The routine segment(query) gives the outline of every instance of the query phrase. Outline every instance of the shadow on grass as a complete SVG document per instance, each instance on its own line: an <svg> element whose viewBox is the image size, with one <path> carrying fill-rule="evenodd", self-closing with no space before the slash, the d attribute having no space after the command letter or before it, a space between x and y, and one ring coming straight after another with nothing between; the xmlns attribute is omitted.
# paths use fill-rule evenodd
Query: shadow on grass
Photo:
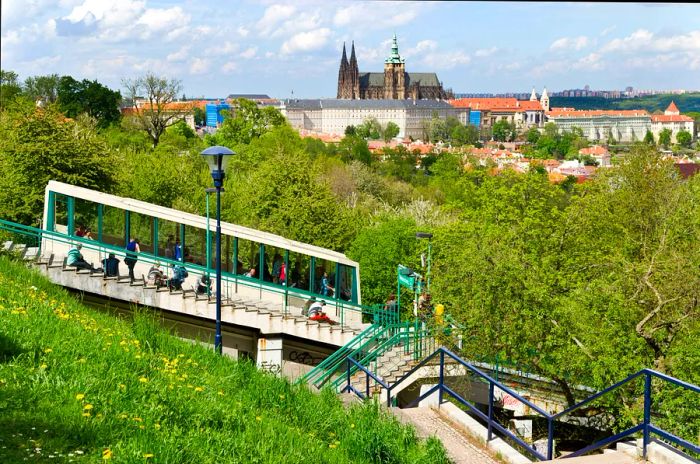
<svg viewBox="0 0 700 464"><path fill-rule="evenodd" d="M4 363L9 361L25 351L13 340L9 338L4 334L0 334L0 363Z"/></svg>
<svg viewBox="0 0 700 464"><path fill-rule="evenodd" d="M29 461L34 462L67 462L69 458L69 453L77 457L88 453L94 448L96 441L96 435L88 428L65 424L60 421L47 421L45 417L40 417L23 415L19 416L15 413L0 415L0 462L5 463Z"/></svg>

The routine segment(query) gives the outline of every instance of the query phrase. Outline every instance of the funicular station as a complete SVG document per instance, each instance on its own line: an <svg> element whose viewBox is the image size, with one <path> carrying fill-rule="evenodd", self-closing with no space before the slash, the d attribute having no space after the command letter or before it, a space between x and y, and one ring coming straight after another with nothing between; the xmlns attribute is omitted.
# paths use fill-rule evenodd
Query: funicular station
<svg viewBox="0 0 700 464"><path fill-rule="evenodd" d="M363 306L361 299L359 265L343 254L231 223L221 222L222 288L209 288L204 292L196 291L201 277L212 275L215 264L212 242L216 229L210 218L50 180L46 188L42 227L37 228L0 220L0 228L14 239L4 243L4 249L16 252L55 283L82 294L84 299L128 310L136 305L148 308L179 336L212 344L215 313L213 293L221 291L222 352L233 357L253 359L261 369L321 388L365 398L372 397L392 408L434 403L455 415L452 419L466 427L481 427L486 443L495 443L499 453L515 455L509 462L541 461L555 458L556 427L573 423L585 425L585 408L600 396L638 378L645 379L643 423L578 450L568 456L582 455L623 439L641 435L644 456L654 435L700 456L700 446L654 427L651 420L652 379L664 381L700 395L700 388L646 369L599 393L579 387L580 403L568 408L551 381L514 369L505 368L492 360L465 361L442 345L441 333L459 325L440 309L434 313L440 324L440 335L433 325L420 320L400 321L399 306ZM409 269L399 265L397 296L403 286L415 291L415 316L422 279ZM187 271L183 281L175 287L155 283L147 277L157 267L171 280L179 266ZM105 273L102 265L110 255L120 260L136 257L132 280L123 261L115 274ZM76 250L99 270L79 269L68 264L69 251ZM306 312L311 302L322 302L330 321L311 320ZM534 422L545 423L545 435L535 444ZM130 239L139 238L139 253L126 251ZM509 410L511 419L499 423L498 412Z"/></svg>

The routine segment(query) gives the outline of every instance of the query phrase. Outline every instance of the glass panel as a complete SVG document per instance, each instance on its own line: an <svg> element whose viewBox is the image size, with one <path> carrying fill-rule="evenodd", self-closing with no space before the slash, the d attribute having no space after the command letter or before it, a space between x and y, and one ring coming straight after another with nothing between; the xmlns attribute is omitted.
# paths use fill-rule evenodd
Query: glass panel
<svg viewBox="0 0 700 464"><path fill-rule="evenodd" d="M283 283L280 280L280 276L284 263L284 256L285 250L277 247L269 246L265 246L265 266L263 280L280 285Z"/></svg>
<svg viewBox="0 0 700 464"><path fill-rule="evenodd" d="M204 266L206 262L206 242L205 231L206 230L185 225L185 242L183 252L183 258L185 262L187 262L199 265Z"/></svg>
<svg viewBox="0 0 700 464"><path fill-rule="evenodd" d="M290 288L297 288L308 291L309 287L310 257L299 253L290 252L289 257L289 264L290 268L288 278L288 284Z"/></svg>
<svg viewBox="0 0 700 464"><path fill-rule="evenodd" d="M132 212L130 214L130 236L139 240L139 248L141 252L153 254L154 246L153 242L154 230L153 217L138 213Z"/></svg>
<svg viewBox="0 0 700 464"><path fill-rule="evenodd" d="M340 276L338 297L346 301L352 301L355 268L348 266L340 264L339 267L339 272Z"/></svg>
<svg viewBox="0 0 700 464"><path fill-rule="evenodd" d="M125 210L104 205L103 210L103 229L102 242L108 244L123 248L126 246L125 235Z"/></svg>
<svg viewBox="0 0 700 464"><path fill-rule="evenodd" d="M335 263L333 262L317 258L316 261L314 292L325 297L334 297L335 291Z"/></svg>
<svg viewBox="0 0 700 464"><path fill-rule="evenodd" d="M76 229L74 234L77 236L96 240L98 235L98 227L97 204L90 201L78 198L75 198L74 224Z"/></svg>
<svg viewBox="0 0 700 464"><path fill-rule="evenodd" d="M182 255L182 251L180 241L180 225L176 223L162 219L159 219L158 224L158 255L170 259L181 259Z"/></svg>
<svg viewBox="0 0 700 464"><path fill-rule="evenodd" d="M259 266L259 244L245 239L238 239L238 253L237 274L242 274L244 275L249 273L254 269L255 271L253 277L259 278L259 274L258 270Z"/></svg>
<svg viewBox="0 0 700 464"><path fill-rule="evenodd" d="M66 234L68 233L67 228L68 219L67 210L67 196L60 194L55 194L55 208L54 231Z"/></svg>

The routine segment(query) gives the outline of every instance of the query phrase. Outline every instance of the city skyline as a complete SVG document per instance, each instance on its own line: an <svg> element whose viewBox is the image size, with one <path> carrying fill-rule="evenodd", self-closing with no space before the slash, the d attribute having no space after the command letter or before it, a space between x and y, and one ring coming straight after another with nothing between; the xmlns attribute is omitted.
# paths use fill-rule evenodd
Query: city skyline
<svg viewBox="0 0 700 464"><path fill-rule="evenodd" d="M308 0L290 4L245 1L224 7L215 2L126 0L113 4L96 0L23 1L2 1L2 69L16 71L21 78L52 73L96 80L122 91L121 80L151 72L183 80L183 93L190 97L221 97L233 93L265 93L278 98L335 97L338 67L343 43L355 41L360 71L381 71L394 32L408 71L437 73L445 87L460 93L527 92L534 86L539 94L544 86L553 91L589 86L597 90L623 90L629 86L640 89L697 89L700 66L700 6L688 4L503 3L325 2Z"/></svg>

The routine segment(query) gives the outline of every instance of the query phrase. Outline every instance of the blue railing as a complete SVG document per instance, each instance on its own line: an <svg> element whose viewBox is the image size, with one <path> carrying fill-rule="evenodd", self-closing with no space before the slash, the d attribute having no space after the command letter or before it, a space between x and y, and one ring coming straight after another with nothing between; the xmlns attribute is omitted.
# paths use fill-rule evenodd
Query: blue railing
<svg viewBox="0 0 700 464"><path fill-rule="evenodd" d="M491 377L445 348L439 348L423 360L390 386L352 358L347 359L346 385L342 392L351 392L362 398L370 397L370 379L385 389L387 396L387 405L392 406L392 392L415 372L439 356L439 379L436 385L410 403L410 407L438 391L439 403L443 403L443 395L447 394L464 406L487 424L489 442L493 437L494 430L516 443L527 453L538 460L551 460L553 456L554 431L555 421L592 402L616 389L640 378L644 378L644 410L642 422L614 435L594 443L566 456L571 457L580 456L625 438L639 432L643 433L643 457L646 458L651 435L654 434L671 443L693 453L700 454L700 447L669 432L654 426L651 422L651 408L653 396L651 379L656 378L695 393L700 393L700 387L649 369L643 369L621 381L556 414L550 414L503 384ZM547 451L546 456L536 450L498 422L494 417L494 391L496 387L513 397L547 420L548 428ZM484 413L445 384L445 360L446 356L489 385L488 414ZM351 383L351 371L362 370L366 375L365 393L358 391Z"/></svg>

